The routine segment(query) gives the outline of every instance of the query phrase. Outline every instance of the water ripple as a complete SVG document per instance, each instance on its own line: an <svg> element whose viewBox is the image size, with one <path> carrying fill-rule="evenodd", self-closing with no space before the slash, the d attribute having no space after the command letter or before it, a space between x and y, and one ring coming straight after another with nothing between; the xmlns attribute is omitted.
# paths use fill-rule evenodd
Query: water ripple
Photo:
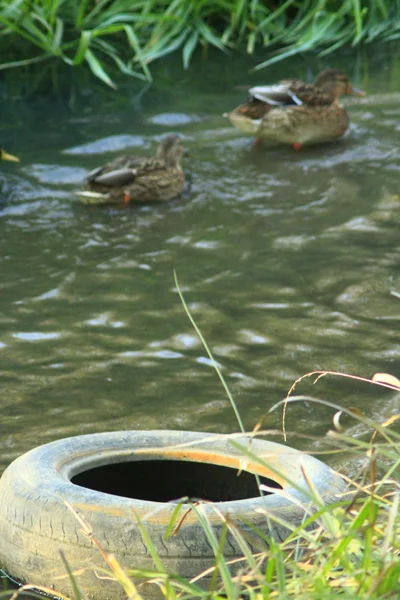
<svg viewBox="0 0 400 600"><path fill-rule="evenodd" d="M71 115L60 133L56 114L49 135L53 145L28 152L23 162L1 172L0 253L1 282L0 341L3 383L0 423L7 434L0 439L0 457L3 465L24 450L57 437L104 430L134 428L183 428L216 431L237 430L236 421L212 363L186 314L176 290L174 270L191 313L222 370L247 427L251 429L286 392L296 378L317 368L369 375L378 371L394 372L399 359L398 331L400 282L398 264L399 188L400 151L397 142L399 116L398 95L374 97L347 105L353 125L344 140L294 153L291 148L254 148L250 137L240 135L213 110L193 109L193 115L177 102L173 114L144 109L140 120L129 111L104 116L95 112L79 118ZM182 132L191 156L184 158L184 168L192 173L192 190L181 199L161 205L118 207L85 207L76 202L73 192L89 169L117 153L131 148L133 154L153 154L162 126ZM392 395L324 379L315 387L306 379L295 389L382 416L393 411ZM332 413L312 405L290 406L289 425L298 431L322 436L331 425ZM267 418L270 428L280 428L282 415L274 413Z"/></svg>

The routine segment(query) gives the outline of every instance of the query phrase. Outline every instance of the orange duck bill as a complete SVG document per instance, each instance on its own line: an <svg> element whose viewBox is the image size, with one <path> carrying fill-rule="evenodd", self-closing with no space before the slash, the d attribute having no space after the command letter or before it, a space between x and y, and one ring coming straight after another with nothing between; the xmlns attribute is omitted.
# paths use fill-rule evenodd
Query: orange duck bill
<svg viewBox="0 0 400 600"><path fill-rule="evenodd" d="M346 93L347 95L354 96L365 97L366 95L367 94L363 91L353 87L352 86L350 83L347 88Z"/></svg>

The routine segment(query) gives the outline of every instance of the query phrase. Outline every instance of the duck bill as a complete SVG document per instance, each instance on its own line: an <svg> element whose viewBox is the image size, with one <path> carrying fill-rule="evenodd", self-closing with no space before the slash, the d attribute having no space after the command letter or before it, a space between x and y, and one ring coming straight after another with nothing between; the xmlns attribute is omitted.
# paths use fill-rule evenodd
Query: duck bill
<svg viewBox="0 0 400 600"><path fill-rule="evenodd" d="M361 90L360 90L349 85L347 89L347 95L362 97L366 97L366 93Z"/></svg>
<svg viewBox="0 0 400 600"><path fill-rule="evenodd" d="M19 162L20 160L19 158L4 151L1 154L1 159L4 160L12 162Z"/></svg>

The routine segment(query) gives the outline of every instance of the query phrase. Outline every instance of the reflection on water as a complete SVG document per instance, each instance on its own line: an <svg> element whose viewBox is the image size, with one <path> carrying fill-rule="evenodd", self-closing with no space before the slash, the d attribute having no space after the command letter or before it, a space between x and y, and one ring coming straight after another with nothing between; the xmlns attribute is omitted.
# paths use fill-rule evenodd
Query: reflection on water
<svg viewBox="0 0 400 600"><path fill-rule="evenodd" d="M294 379L311 370L329 369L369 376L380 370L399 374L399 301L390 291L399 291L400 149L397 141L400 124L399 94L374 95L348 103L352 124L348 135L340 142L295 153L290 149L253 149L251 139L240 135L219 114L240 102L243 92L228 90L217 93L207 90L192 112L181 95L169 111L147 108L139 118L133 118L127 107L106 117L93 111L80 120L72 111L60 118L53 104L20 149L18 137L9 149L21 156L21 164L2 166L2 206L0 214L1 315L0 342L2 387L0 422L0 470L21 453L41 443L66 436L104 430L169 428L227 432L238 430L234 415L206 352L185 315L173 282L175 268L184 296L227 381L247 428L252 428L273 404L283 398ZM165 205L119 208L81 206L73 194L87 171L122 151L152 154L162 133L180 132L191 155L184 160L193 177L191 195ZM386 419L397 410L391 393L345 381L325 378L313 389L306 381L298 390L350 406L357 406L375 419ZM320 405L301 403L289 408L287 429L322 437L331 425L332 411ZM280 428L281 414L273 413L265 426ZM291 444L312 449L312 444L291 437Z"/></svg>

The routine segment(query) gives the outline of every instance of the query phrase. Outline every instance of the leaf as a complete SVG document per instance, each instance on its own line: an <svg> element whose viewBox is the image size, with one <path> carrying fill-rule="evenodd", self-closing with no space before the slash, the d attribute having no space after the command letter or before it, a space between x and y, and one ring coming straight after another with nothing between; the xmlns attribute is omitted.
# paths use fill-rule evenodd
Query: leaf
<svg viewBox="0 0 400 600"><path fill-rule="evenodd" d="M79 43L75 56L73 60L73 65L77 65L82 63L86 59L86 55L89 50L89 47L92 35L91 31L82 31L80 36Z"/></svg>
<svg viewBox="0 0 400 600"><path fill-rule="evenodd" d="M256 43L256 34L255 32L251 32L248 37L247 46L246 50L248 54L253 54L254 52L255 47Z"/></svg>
<svg viewBox="0 0 400 600"><path fill-rule="evenodd" d="M400 380L395 377L395 376L385 373L377 373L373 375L372 380L374 382L387 384L397 388L400 390Z"/></svg>
<svg viewBox="0 0 400 600"><path fill-rule="evenodd" d="M141 73L132 69L132 67L128 64L124 63L124 62L119 56L114 54L115 55L110 55L110 57L116 64L122 73L126 75L136 77L142 80L147 81L148 81L147 77Z"/></svg>
<svg viewBox="0 0 400 600"><path fill-rule="evenodd" d="M0 63L0 70L3 70L11 68L15 68L23 66L25 67L28 65L44 61L49 60L51 57L47 55L41 55L43 56L39 56L25 59L24 60L14 61L6 63Z"/></svg>
<svg viewBox="0 0 400 600"><path fill-rule="evenodd" d="M187 69L189 65L191 57L197 45L199 36L197 31L193 31L187 40L184 45L183 52L183 64L185 69Z"/></svg>
<svg viewBox="0 0 400 600"><path fill-rule="evenodd" d="M17 22L9 20L0 13L0 24L4 24L6 33L8 35L11 33L15 35L18 35L27 40L31 42L34 46L38 46L43 49L47 48L34 36L36 35L31 35L30 31L25 28L19 26Z"/></svg>
<svg viewBox="0 0 400 600"><path fill-rule="evenodd" d="M341 410L336 412L333 418L333 423L336 430L340 432L344 432L344 429L340 423L340 418L343 413Z"/></svg>
<svg viewBox="0 0 400 600"><path fill-rule="evenodd" d="M51 46L53 53L61 54L61 49L62 41L64 30L64 25L63 21L59 18L57 16L55 23L55 29L53 38L51 44Z"/></svg>
<svg viewBox="0 0 400 600"><path fill-rule="evenodd" d="M221 41L204 22L198 19L196 23L196 27L198 31L205 41L225 52L227 51L222 42Z"/></svg>
<svg viewBox="0 0 400 600"><path fill-rule="evenodd" d="M187 34L186 29L184 32L168 44L162 44L161 42L157 48L153 48L146 53L144 51L143 58L147 63L151 61L171 53L180 47L186 38Z"/></svg>
<svg viewBox="0 0 400 600"><path fill-rule="evenodd" d="M97 58L92 51L88 49L86 52L85 59L94 75L104 82L110 87L117 90L117 87L105 71L101 63Z"/></svg>
<svg viewBox="0 0 400 600"><path fill-rule="evenodd" d="M383 423L382 422L382 427L387 427L389 426L395 422L400 419L400 415L393 415Z"/></svg>
<svg viewBox="0 0 400 600"><path fill-rule="evenodd" d="M81 29L83 20L85 13L87 2L87 0L80 0L79 5L79 9L78 9L75 21L75 25L78 30Z"/></svg>
<svg viewBox="0 0 400 600"><path fill-rule="evenodd" d="M127 25L125 25L124 29L129 42L136 55L136 59L140 64L145 75L148 81L152 81L152 76L150 71L143 57L143 52L138 39L132 27Z"/></svg>

